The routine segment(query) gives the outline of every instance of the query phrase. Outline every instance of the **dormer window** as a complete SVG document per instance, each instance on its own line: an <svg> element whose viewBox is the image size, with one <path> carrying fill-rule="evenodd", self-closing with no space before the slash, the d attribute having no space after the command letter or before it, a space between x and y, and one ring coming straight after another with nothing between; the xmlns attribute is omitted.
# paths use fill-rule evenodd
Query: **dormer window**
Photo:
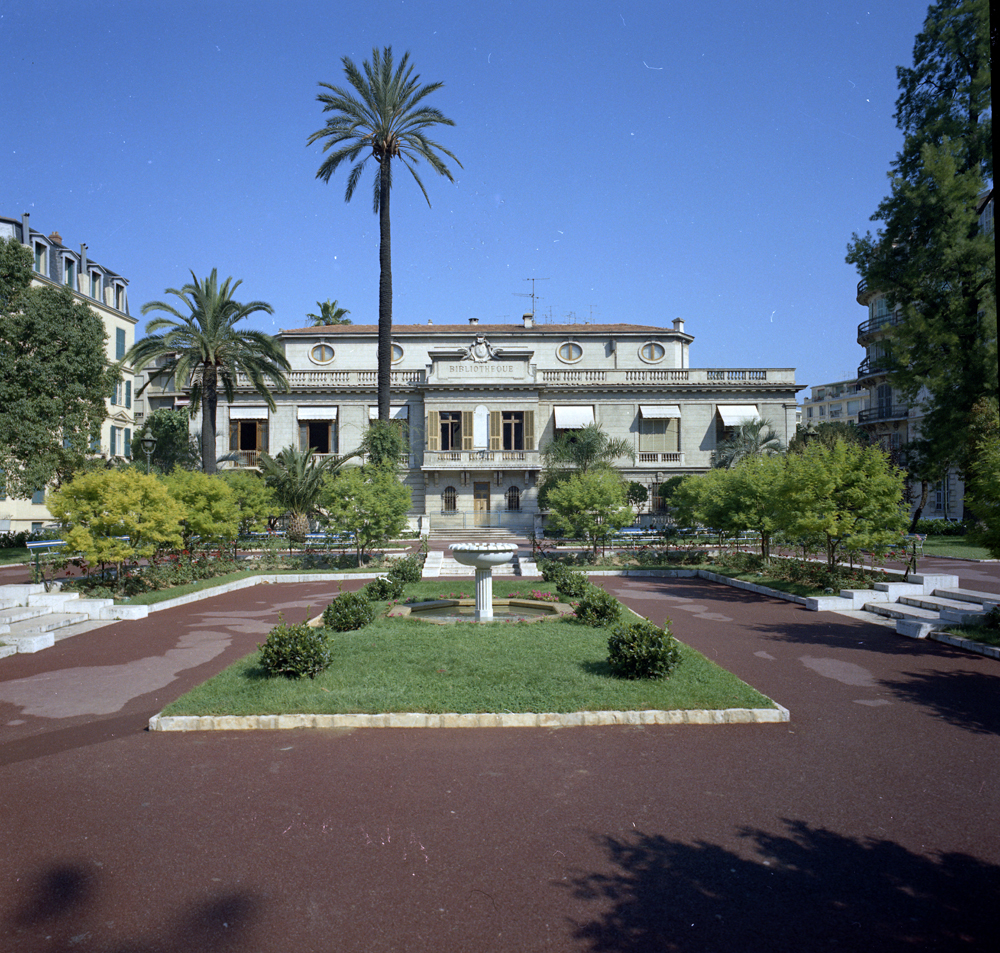
<svg viewBox="0 0 1000 953"><path fill-rule="evenodd" d="M76 262L72 259L68 257L64 257L64 284L69 287L75 290Z"/></svg>

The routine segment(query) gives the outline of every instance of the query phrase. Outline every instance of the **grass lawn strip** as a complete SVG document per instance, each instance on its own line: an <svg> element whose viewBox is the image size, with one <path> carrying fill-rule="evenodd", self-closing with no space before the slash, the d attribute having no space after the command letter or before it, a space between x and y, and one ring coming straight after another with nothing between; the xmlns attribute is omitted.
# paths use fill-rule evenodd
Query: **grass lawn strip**
<svg viewBox="0 0 1000 953"><path fill-rule="evenodd" d="M787 719L787 711L682 642L682 661L669 679L628 681L612 677L606 660L609 631L560 620L525 623L432 625L413 619L380 619L359 631L331 634L336 658L330 669L313 679L266 678L254 652L165 708L156 727L167 727L171 718L191 715L201 728L207 715L221 726L236 727L232 717L266 716L253 722L261 727L276 727L278 716L375 716L362 719L365 724L385 722L386 713L403 713L414 726L440 722L440 718L466 716L468 724L525 724L572 714L567 723L672 723L764 720L750 714L766 708L768 720ZM468 596L469 591L450 579L446 584L425 582L408 587L406 595L424 598ZM496 580L495 597L530 596L530 589L551 592L551 587ZM603 720L587 722L583 713L604 713ZM703 712L700 716L664 714L673 712ZM644 711L645 722L635 720Z"/></svg>

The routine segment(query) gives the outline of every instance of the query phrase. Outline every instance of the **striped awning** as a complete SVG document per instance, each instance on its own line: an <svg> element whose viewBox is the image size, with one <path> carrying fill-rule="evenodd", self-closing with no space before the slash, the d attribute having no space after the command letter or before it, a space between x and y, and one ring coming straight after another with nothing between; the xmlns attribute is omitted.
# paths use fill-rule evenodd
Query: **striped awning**
<svg viewBox="0 0 1000 953"><path fill-rule="evenodd" d="M681 417L680 405L640 405L640 412L641 416L647 419L672 419Z"/></svg>
<svg viewBox="0 0 1000 953"><path fill-rule="evenodd" d="M746 420L755 420L760 419L760 415L758 411L757 405L717 405L717 411L725 427L733 427L737 426Z"/></svg>
<svg viewBox="0 0 1000 953"><path fill-rule="evenodd" d="M230 420L243 419L267 419L268 415L268 409L266 405L262 406L230 405L229 414Z"/></svg>
<svg viewBox="0 0 1000 953"><path fill-rule="evenodd" d="M557 429L579 429L594 424L594 411L591 405L570 405L566 406L555 406L554 410L555 416L555 424Z"/></svg>
<svg viewBox="0 0 1000 953"><path fill-rule="evenodd" d="M338 416L338 406L316 405L307 405L297 407L297 420L336 420Z"/></svg>

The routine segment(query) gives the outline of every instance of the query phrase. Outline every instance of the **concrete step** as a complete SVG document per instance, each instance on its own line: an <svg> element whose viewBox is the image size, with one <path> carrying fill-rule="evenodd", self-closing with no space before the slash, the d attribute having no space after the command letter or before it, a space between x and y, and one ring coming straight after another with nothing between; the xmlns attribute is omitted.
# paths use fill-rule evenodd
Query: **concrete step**
<svg viewBox="0 0 1000 953"><path fill-rule="evenodd" d="M981 609L981 604L953 599L937 595L903 595L898 601L903 604L933 611L940 612L945 609L954 609L968 612Z"/></svg>
<svg viewBox="0 0 1000 953"><path fill-rule="evenodd" d="M1000 594L985 592L954 587L938 587L933 590L933 595L968 603L978 603L982 606L986 604L993 605L1000 604Z"/></svg>
<svg viewBox="0 0 1000 953"><path fill-rule="evenodd" d="M8 625L47 614L50 610L46 607L38 606L18 606L0 611L0 624L6 624Z"/></svg>
<svg viewBox="0 0 1000 953"><path fill-rule="evenodd" d="M29 637L45 633L49 633L63 627L89 620L85 613L49 612L39 616L11 624L9 632L2 636L3 641L10 642L22 637Z"/></svg>
<svg viewBox="0 0 1000 953"><path fill-rule="evenodd" d="M863 607L865 611L871 612L884 617L900 620L904 620L940 623L940 616L939 612L906 605L897 602L893 603L887 602L870 602Z"/></svg>

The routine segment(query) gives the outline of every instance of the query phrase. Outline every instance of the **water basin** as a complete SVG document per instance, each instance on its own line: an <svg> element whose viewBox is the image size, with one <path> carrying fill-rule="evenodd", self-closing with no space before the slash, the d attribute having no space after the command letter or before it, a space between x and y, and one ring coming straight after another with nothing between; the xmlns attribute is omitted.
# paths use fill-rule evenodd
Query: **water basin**
<svg viewBox="0 0 1000 953"><path fill-rule="evenodd" d="M476 622L476 604L474 600L438 600L404 606L396 605L389 614L390 617L409 617L430 623L443 624L462 622ZM573 612L572 607L566 604L524 599L500 599L494 601L492 621L507 622L531 622L555 618Z"/></svg>

